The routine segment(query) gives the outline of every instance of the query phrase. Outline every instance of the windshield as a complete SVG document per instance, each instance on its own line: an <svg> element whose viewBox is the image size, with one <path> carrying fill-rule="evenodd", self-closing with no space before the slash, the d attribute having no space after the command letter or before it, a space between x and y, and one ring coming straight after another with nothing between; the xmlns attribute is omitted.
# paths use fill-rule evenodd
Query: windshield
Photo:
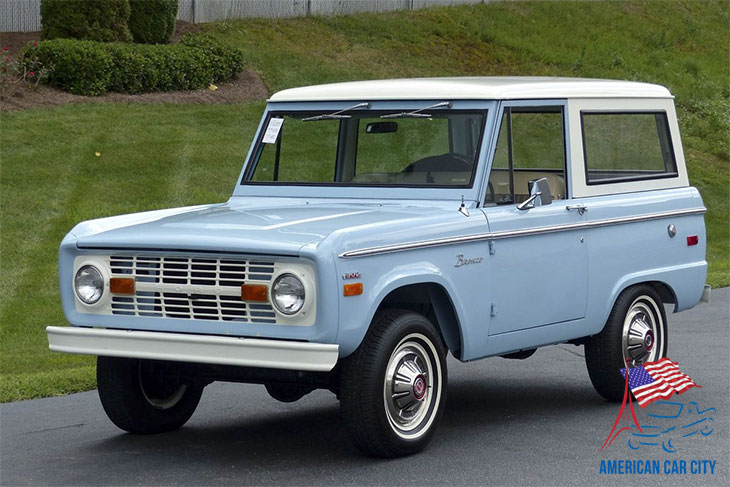
<svg viewBox="0 0 730 487"><path fill-rule="evenodd" d="M360 108L358 104L353 110L330 113L295 112L270 112L248 168L241 184L292 184L374 186L456 187L468 187L472 185L486 111L467 111L438 108L414 115L412 111L374 111Z"/></svg>

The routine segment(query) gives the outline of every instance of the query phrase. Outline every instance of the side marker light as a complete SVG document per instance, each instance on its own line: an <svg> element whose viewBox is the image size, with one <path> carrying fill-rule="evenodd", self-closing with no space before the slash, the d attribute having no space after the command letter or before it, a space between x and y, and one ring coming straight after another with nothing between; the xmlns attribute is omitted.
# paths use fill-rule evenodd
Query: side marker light
<svg viewBox="0 0 730 487"><path fill-rule="evenodd" d="M351 284L345 284L343 288L343 295L347 297L348 296L352 296L361 295L363 292L363 283L353 283Z"/></svg>

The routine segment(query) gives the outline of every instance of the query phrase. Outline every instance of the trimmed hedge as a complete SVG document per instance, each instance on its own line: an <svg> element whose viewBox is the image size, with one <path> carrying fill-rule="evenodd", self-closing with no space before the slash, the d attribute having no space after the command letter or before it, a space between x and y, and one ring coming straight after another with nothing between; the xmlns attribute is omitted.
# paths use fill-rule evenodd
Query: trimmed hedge
<svg viewBox="0 0 730 487"><path fill-rule="evenodd" d="M214 38L205 34L186 34L181 41L181 45L202 50L213 62L211 67L214 80L228 80L243 70L243 53L238 49L224 45Z"/></svg>
<svg viewBox="0 0 730 487"><path fill-rule="evenodd" d="M156 44L163 44L168 42L175 30L178 7L178 0L129 0L131 12L129 17L128 26L135 43Z"/></svg>
<svg viewBox="0 0 730 487"><path fill-rule="evenodd" d="M112 91L132 94L159 91L202 89L212 82L226 81L243 69L241 50L225 46L209 36L198 34L187 34L180 45L152 45L113 43L59 39L39 42L37 46L28 45L23 49L22 57L24 63L37 62L48 69L48 83L70 92L82 95L101 95L108 91Z"/></svg>
<svg viewBox="0 0 730 487"><path fill-rule="evenodd" d="M41 35L42 39L70 38L106 42L132 42L132 37L127 26L130 15L130 8L128 0L42 0L40 9L42 26Z"/></svg>

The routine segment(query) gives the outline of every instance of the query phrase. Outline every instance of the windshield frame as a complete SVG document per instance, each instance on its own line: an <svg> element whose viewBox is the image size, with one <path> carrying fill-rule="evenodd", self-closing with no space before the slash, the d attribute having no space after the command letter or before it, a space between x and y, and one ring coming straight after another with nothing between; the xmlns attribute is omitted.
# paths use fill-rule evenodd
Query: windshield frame
<svg viewBox="0 0 730 487"><path fill-rule="evenodd" d="M488 147L492 134L497 102L492 100L453 100L451 108L438 108L437 112L460 113L477 113L483 116L477 143L475 158L475 166L468 184L458 185L412 184L392 184L357 182L298 182L276 181L250 181L263 148L262 139L269 120L272 116L282 114L313 115L340 110L367 100L352 99L347 101L327 102L316 101L308 102L269 102L267 106L239 177L233 196L251 196L324 197L349 198L353 197L407 199L458 199L462 197L477 201L484 177ZM373 116L367 118L376 118L385 113L417 110L444 99L425 100L389 101L369 101L371 109L357 110L357 116ZM315 125L323 122L316 121L307 122Z"/></svg>

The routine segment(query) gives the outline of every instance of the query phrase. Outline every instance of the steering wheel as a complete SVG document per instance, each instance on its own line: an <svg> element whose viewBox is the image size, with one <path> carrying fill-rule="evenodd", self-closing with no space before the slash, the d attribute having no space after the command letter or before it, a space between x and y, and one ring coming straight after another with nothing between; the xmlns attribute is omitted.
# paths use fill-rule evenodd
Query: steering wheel
<svg viewBox="0 0 730 487"><path fill-rule="evenodd" d="M474 164L470 157L463 154L452 152L439 155L426 157L413 162L403 169L400 173L425 172L471 172Z"/></svg>

